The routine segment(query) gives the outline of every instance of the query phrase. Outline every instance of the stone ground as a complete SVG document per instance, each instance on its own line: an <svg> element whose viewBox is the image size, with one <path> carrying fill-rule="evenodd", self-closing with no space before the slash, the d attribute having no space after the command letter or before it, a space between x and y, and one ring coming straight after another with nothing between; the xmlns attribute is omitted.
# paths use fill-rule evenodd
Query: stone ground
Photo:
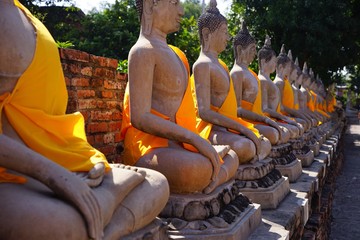
<svg viewBox="0 0 360 240"><path fill-rule="evenodd" d="M330 240L356 240L360 239L360 125L356 115L352 114L348 116L348 128L345 135L341 141L345 141L344 146L344 161L341 175L337 178L333 204Z"/></svg>

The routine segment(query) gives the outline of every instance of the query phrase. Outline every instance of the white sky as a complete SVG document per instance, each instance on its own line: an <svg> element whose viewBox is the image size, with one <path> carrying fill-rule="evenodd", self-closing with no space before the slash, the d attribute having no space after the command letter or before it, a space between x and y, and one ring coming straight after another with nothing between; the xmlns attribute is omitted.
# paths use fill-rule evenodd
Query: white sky
<svg viewBox="0 0 360 240"><path fill-rule="evenodd" d="M94 8L101 9L101 5L104 3L108 2L109 3L113 3L116 1L114 0L74 0L75 6L79 7L80 8L86 13ZM224 14L226 13L226 9L228 8L231 3L231 0L218 0L218 7L221 13ZM208 4L210 0L205 0L205 3Z"/></svg>

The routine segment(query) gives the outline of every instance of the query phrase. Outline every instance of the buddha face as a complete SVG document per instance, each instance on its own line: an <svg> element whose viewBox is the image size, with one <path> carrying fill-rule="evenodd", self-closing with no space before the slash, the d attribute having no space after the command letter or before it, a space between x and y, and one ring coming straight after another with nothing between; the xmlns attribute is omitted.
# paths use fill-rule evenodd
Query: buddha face
<svg viewBox="0 0 360 240"><path fill-rule="evenodd" d="M297 74L296 83L299 85L303 84L303 77L304 75L300 72L298 70Z"/></svg>
<svg viewBox="0 0 360 240"><path fill-rule="evenodd" d="M218 53L220 53L226 49L227 44L229 40L229 36L227 23L223 22L225 23L221 23L220 27L215 30L214 32L210 33L211 38L210 36L211 41L210 45L212 49L216 51Z"/></svg>
<svg viewBox="0 0 360 240"><path fill-rule="evenodd" d="M272 73L276 70L277 59L275 55L272 55L269 61L265 61L267 60L265 58L261 59L261 67L265 72Z"/></svg>
<svg viewBox="0 0 360 240"><path fill-rule="evenodd" d="M184 14L184 10L180 2L180 0L163 0L161 1L157 1L155 5L153 7L153 12L154 16L153 21L153 26L163 32L167 34L178 31L180 29L181 19Z"/></svg>
<svg viewBox="0 0 360 240"><path fill-rule="evenodd" d="M249 64L253 61L257 53L256 50L256 44L254 43L250 43L244 50L245 59L246 59Z"/></svg>
<svg viewBox="0 0 360 240"><path fill-rule="evenodd" d="M296 80L297 78L297 70L295 66L292 66L294 65L290 63L291 67L289 78L290 81L292 82Z"/></svg>

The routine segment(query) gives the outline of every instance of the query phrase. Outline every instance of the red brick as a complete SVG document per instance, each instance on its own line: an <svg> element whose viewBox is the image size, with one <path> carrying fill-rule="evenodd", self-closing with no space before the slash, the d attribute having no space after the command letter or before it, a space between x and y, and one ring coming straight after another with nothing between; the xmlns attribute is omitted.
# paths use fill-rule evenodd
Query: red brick
<svg viewBox="0 0 360 240"><path fill-rule="evenodd" d="M101 109L105 109L106 107L106 102L105 102L101 100L99 100L98 102L97 100L96 106Z"/></svg>
<svg viewBox="0 0 360 240"><path fill-rule="evenodd" d="M108 131L108 124L103 122L101 123L92 123L88 124L87 128L87 132L89 133L93 133L106 132Z"/></svg>
<svg viewBox="0 0 360 240"><path fill-rule="evenodd" d="M88 122L90 118L90 114L89 111L83 111L85 110L81 111L82 116L83 115L85 123L87 123Z"/></svg>
<svg viewBox="0 0 360 240"><path fill-rule="evenodd" d="M65 82L67 87L69 87L71 85L71 81L70 78L66 77L65 78Z"/></svg>
<svg viewBox="0 0 360 240"><path fill-rule="evenodd" d="M114 134L112 133L107 133L109 134L105 134L103 138L104 145L105 144L113 143L114 141Z"/></svg>
<svg viewBox="0 0 360 240"><path fill-rule="evenodd" d="M90 61L93 62L98 65L104 67L109 67L115 69L117 69L118 65L118 60L110 58L100 57L101 56L90 55Z"/></svg>
<svg viewBox="0 0 360 240"><path fill-rule="evenodd" d="M106 101L106 105L108 109L116 109L120 108L120 105L118 101Z"/></svg>
<svg viewBox="0 0 360 240"><path fill-rule="evenodd" d="M97 101L93 99L79 99L78 102L79 110L88 109L95 109L97 106Z"/></svg>
<svg viewBox="0 0 360 240"><path fill-rule="evenodd" d="M106 146L101 147L97 148L104 154L106 155L104 156L107 156L111 154L114 154L115 152L115 147L113 146L108 145Z"/></svg>
<svg viewBox="0 0 360 240"><path fill-rule="evenodd" d="M79 64L69 64L68 67L69 67L69 71L74 74L80 74L81 72L81 68Z"/></svg>
<svg viewBox="0 0 360 240"><path fill-rule="evenodd" d="M77 95L79 99L86 98L91 98L95 96L95 91L93 90L78 90L77 93Z"/></svg>
<svg viewBox="0 0 360 240"><path fill-rule="evenodd" d="M87 76L91 77L92 75L92 69L93 71L92 67L83 67L81 70L81 74Z"/></svg>
<svg viewBox="0 0 360 240"><path fill-rule="evenodd" d="M94 136L87 136L87 140L89 144L93 146L95 144L95 140Z"/></svg>
<svg viewBox="0 0 360 240"><path fill-rule="evenodd" d="M121 120L122 119L122 115L120 111L116 111L118 112L113 112L112 116L112 120Z"/></svg>
<svg viewBox="0 0 360 240"><path fill-rule="evenodd" d="M68 90L68 97L69 99L73 99L76 100L77 95L77 91L73 90Z"/></svg>
<svg viewBox="0 0 360 240"><path fill-rule="evenodd" d="M94 120L103 121L107 121L111 120L112 116L112 112L110 111L92 111L91 114L91 119Z"/></svg>
<svg viewBox="0 0 360 240"><path fill-rule="evenodd" d="M114 141L115 143L119 143L122 139L121 138L121 134L122 133L118 132L116 134L115 132Z"/></svg>
<svg viewBox="0 0 360 240"><path fill-rule="evenodd" d="M116 76L115 77L116 81L123 81L127 82L128 76L128 74L124 73L116 72Z"/></svg>
<svg viewBox="0 0 360 240"><path fill-rule="evenodd" d="M82 62L89 62L89 55L88 53L73 49L60 49L60 55L62 59L72 60Z"/></svg>
<svg viewBox="0 0 360 240"><path fill-rule="evenodd" d="M99 146L103 145L104 141L103 143L103 136L105 135L101 134L97 134L96 136L95 134L95 141L98 146Z"/></svg>
<svg viewBox="0 0 360 240"><path fill-rule="evenodd" d="M71 85L77 87L86 87L90 85L89 83L89 79L85 78L73 78L71 81Z"/></svg>
<svg viewBox="0 0 360 240"><path fill-rule="evenodd" d="M119 132L121 128L121 122L113 122L109 123L109 132Z"/></svg>
<svg viewBox="0 0 360 240"><path fill-rule="evenodd" d="M103 77L111 79L114 79L115 77L115 70L111 70L106 68L96 68L94 72L94 76L99 77Z"/></svg>
<svg viewBox="0 0 360 240"><path fill-rule="evenodd" d="M104 80L102 79L95 79L97 78L93 79L95 78L91 79L91 87L94 88L98 88L103 87L104 83Z"/></svg>
<svg viewBox="0 0 360 240"><path fill-rule="evenodd" d="M105 98L113 98L114 96L113 92L109 91L102 91L102 97Z"/></svg>
<svg viewBox="0 0 360 240"><path fill-rule="evenodd" d="M113 81L109 81L107 80L105 81L104 82L104 88L107 89L121 89L122 86L121 83Z"/></svg>

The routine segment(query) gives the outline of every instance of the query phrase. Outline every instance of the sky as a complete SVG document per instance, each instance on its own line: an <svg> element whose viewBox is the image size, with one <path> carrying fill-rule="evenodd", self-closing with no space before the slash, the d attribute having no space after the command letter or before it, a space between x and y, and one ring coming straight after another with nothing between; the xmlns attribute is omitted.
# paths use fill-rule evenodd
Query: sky
<svg viewBox="0 0 360 240"><path fill-rule="evenodd" d="M101 5L104 3L108 2L109 3L113 3L116 1L114 0L74 0L75 6L79 7L80 8L86 13L94 8L101 9ZM229 6L231 2L231 0L218 0L218 7L221 13L224 14L226 13L226 10ZM205 0L205 3L208 4L210 0Z"/></svg>

